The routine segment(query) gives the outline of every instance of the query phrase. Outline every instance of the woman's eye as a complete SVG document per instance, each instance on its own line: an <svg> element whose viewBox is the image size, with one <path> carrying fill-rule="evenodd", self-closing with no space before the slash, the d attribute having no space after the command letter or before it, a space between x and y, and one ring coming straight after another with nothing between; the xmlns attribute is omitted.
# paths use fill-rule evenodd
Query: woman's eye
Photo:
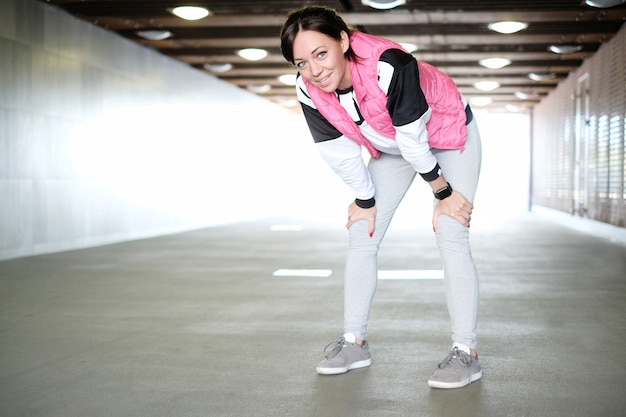
<svg viewBox="0 0 626 417"><path fill-rule="evenodd" d="M303 61L296 63L296 67L299 68L304 68L306 65L307 64Z"/></svg>
<svg viewBox="0 0 626 417"><path fill-rule="evenodd" d="M317 59L322 59L326 56L327 52L325 51L320 52L317 56L319 58Z"/></svg>

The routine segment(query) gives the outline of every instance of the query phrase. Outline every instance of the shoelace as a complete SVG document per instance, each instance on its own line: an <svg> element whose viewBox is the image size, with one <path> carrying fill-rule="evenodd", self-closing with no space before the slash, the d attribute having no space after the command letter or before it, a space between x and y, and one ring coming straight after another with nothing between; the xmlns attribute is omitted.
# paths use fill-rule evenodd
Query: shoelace
<svg viewBox="0 0 626 417"><path fill-rule="evenodd" d="M438 364L438 368L442 369L451 364L454 359L458 359L466 368L468 376L468 381L471 381L471 374L469 365L470 365L472 359L470 355L469 355L463 351L459 351L457 347L454 347L453 349L447 356L443 361Z"/></svg>
<svg viewBox="0 0 626 417"><path fill-rule="evenodd" d="M453 349L447 356L443 361L438 364L438 368L442 369L449 365L454 359L458 358L460 362L467 366L471 363L471 356L466 353L462 351L459 351L457 347L454 347Z"/></svg>
<svg viewBox="0 0 626 417"><path fill-rule="evenodd" d="M346 338L342 337L337 340L331 342L326 345L324 349L324 352L326 359L330 359L334 357L341 352L342 349L345 345L345 339ZM328 349L331 345L334 348L328 353L326 353Z"/></svg>

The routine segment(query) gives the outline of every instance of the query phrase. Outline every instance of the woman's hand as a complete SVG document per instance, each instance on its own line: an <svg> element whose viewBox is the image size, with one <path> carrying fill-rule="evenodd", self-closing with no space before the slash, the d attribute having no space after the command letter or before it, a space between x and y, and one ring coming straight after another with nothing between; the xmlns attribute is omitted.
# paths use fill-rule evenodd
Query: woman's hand
<svg viewBox="0 0 626 417"><path fill-rule="evenodd" d="M356 222L362 220L368 220L368 230L370 237L372 237L374 230L376 211L376 206L366 209L358 207L354 202L349 205L348 212L348 221L346 225L348 229Z"/></svg>
<svg viewBox="0 0 626 417"><path fill-rule="evenodd" d="M433 230L436 231L436 226L438 217L441 213L447 215L466 227L470 227L471 215L474 206L461 194L454 190L449 197L442 200L437 200L432 220Z"/></svg>

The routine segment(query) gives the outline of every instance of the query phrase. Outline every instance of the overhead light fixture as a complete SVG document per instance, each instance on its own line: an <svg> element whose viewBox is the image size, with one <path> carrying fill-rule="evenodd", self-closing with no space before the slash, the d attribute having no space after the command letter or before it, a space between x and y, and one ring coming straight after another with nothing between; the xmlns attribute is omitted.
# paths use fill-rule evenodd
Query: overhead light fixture
<svg viewBox="0 0 626 417"><path fill-rule="evenodd" d="M626 0L586 0L585 3L589 6L599 8L607 8L616 6L622 4L626 3Z"/></svg>
<svg viewBox="0 0 626 417"><path fill-rule="evenodd" d="M574 44L563 44L559 45L550 45L548 49L550 50L548 51L558 54L567 54L577 52L581 50L582 49L582 45Z"/></svg>
<svg viewBox="0 0 626 417"><path fill-rule="evenodd" d="M296 78L297 78L296 74L290 74L292 73L288 74L284 74L279 76L278 79L281 83L286 84L284 85L292 86L296 85Z"/></svg>
<svg viewBox="0 0 626 417"><path fill-rule="evenodd" d="M239 56L247 60L253 61L257 61L265 58L268 54L267 50L256 48L244 48L237 52Z"/></svg>
<svg viewBox="0 0 626 417"><path fill-rule="evenodd" d="M483 59L479 61L479 64L487 68L494 69L499 69L511 64L511 60L505 58L501 58L493 57L494 58L489 58Z"/></svg>
<svg viewBox="0 0 626 417"><path fill-rule="evenodd" d="M269 92L271 90L271 86L268 84L248 84L246 88L250 91L257 94L261 94Z"/></svg>
<svg viewBox="0 0 626 417"><path fill-rule="evenodd" d="M525 100L534 99L538 97L538 94L534 92L517 91L517 92L514 93L515 97L516 97L521 100Z"/></svg>
<svg viewBox="0 0 626 417"><path fill-rule="evenodd" d="M361 0L362 4L376 9L385 10L391 9L405 4L407 0Z"/></svg>
<svg viewBox="0 0 626 417"><path fill-rule="evenodd" d="M551 73L538 73L535 72L528 74L528 76L531 80L536 81L543 81L555 78L557 74Z"/></svg>
<svg viewBox="0 0 626 417"><path fill-rule="evenodd" d="M203 18L209 15L210 13L208 9L202 7L190 6L180 6L172 9L172 13L177 16L183 19L188 20L198 20Z"/></svg>
<svg viewBox="0 0 626 417"><path fill-rule="evenodd" d="M146 39L151 40L157 41L166 39L172 36L172 32L165 30L144 30L140 31L136 31L137 35Z"/></svg>
<svg viewBox="0 0 626 417"><path fill-rule="evenodd" d="M481 96L477 96L479 97L474 97L470 98L470 100L471 104L480 107L488 105L492 103L492 99L489 97Z"/></svg>
<svg viewBox="0 0 626 417"><path fill-rule="evenodd" d="M521 110L523 109L519 106L514 105L510 104L506 104L508 105L505 105L505 109L510 112L515 113L523 111Z"/></svg>
<svg viewBox="0 0 626 417"><path fill-rule="evenodd" d="M480 81L473 84L475 88L476 88L483 91L491 91L501 86L499 82L486 80L484 81Z"/></svg>
<svg viewBox="0 0 626 417"><path fill-rule="evenodd" d="M233 67L233 65L229 63L205 63L203 67L208 70L217 73L224 73L230 71Z"/></svg>
<svg viewBox="0 0 626 417"><path fill-rule="evenodd" d="M399 45L403 48L409 53L412 53L418 50L418 45L414 44L415 43L404 42L400 42Z"/></svg>
<svg viewBox="0 0 626 417"><path fill-rule="evenodd" d="M499 22L495 22L488 25L488 28L499 33L506 34L510 34L515 33L527 28L528 26L526 23L517 21L501 21Z"/></svg>

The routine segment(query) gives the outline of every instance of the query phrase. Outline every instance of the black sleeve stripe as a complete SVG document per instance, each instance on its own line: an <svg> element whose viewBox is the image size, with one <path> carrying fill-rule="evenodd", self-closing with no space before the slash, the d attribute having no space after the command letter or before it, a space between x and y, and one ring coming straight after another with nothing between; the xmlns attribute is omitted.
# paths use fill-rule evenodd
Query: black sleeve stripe
<svg viewBox="0 0 626 417"><path fill-rule="evenodd" d="M300 103L307 123L315 143L317 143L339 138L342 134L331 124L323 117L317 109L314 109L305 104Z"/></svg>
<svg viewBox="0 0 626 417"><path fill-rule="evenodd" d="M381 56L380 60L389 64L394 68L394 72L391 81L388 92L387 108L391 116L394 126L402 126L414 122L424 115L428 110L428 105L420 84L418 68L415 58L411 55L397 49L391 49L384 52Z"/></svg>

